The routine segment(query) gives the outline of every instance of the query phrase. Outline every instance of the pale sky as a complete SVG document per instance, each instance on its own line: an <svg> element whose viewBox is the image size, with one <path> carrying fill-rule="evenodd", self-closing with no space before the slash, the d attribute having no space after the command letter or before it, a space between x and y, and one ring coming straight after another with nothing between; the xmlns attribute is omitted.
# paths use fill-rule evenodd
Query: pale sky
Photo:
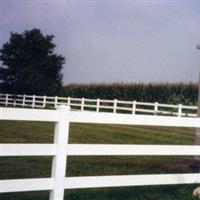
<svg viewBox="0 0 200 200"><path fill-rule="evenodd" d="M200 1L113 1L75 1L59 1L17 0L13 1L7 0L0 0L0 25L1 37L0 46L8 40L11 31L20 33L33 28L40 28L44 34L51 34L55 35L54 41L57 45L56 52L62 54L66 59L66 63L63 70L65 84L71 83L128 82L197 82L200 65L200 51L194 47L200 42Z"/></svg>

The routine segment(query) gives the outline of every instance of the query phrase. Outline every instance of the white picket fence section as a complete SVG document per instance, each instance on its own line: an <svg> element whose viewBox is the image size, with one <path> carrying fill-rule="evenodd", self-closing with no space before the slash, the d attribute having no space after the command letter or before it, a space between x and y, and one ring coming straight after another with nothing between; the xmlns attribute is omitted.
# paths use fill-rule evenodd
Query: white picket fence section
<svg viewBox="0 0 200 200"><path fill-rule="evenodd" d="M23 107L40 108L54 108L60 105L65 105L69 106L74 110L104 112L122 113L135 114L139 114L162 115L170 115L181 117L187 116L188 117L197 117L197 106L191 106L179 104L177 105L168 104L164 104L156 102L152 103L146 102L139 102L134 100L132 101L123 101L115 99L113 100L94 99L80 98L62 97L54 96L56 97L48 96L24 95L0 94L0 105L5 106Z"/></svg>
<svg viewBox="0 0 200 200"><path fill-rule="evenodd" d="M48 178L21 179L9 180L0 180L0 192L4 193L9 192L18 192L31 191L50 190L50 200L64 200L64 190L69 189L107 187L136 186L155 185L178 184L195 184L200 183L200 173L186 174L169 174L133 175L107 176L70 177L65 177L65 173L67 164L67 156L89 156L100 155L104 156L127 155L141 156L139 155L152 156L200 156L200 146L190 145L126 145L104 144L68 144L69 130L70 123L120 124L127 125L169 126L172 127L196 127L200 128L200 118L164 116L139 115L112 113L103 113L75 111L69 109L69 106L61 105L56 110L38 109L10 108L0 107L0 120L40 121L55 122L54 144L0 144L0 156L53 156L52 169L52 175Z"/></svg>

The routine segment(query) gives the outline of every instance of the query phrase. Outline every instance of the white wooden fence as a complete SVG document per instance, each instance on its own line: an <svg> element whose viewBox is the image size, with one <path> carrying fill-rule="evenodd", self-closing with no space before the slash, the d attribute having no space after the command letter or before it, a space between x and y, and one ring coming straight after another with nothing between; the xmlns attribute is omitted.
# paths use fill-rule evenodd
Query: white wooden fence
<svg viewBox="0 0 200 200"><path fill-rule="evenodd" d="M197 106L189 106L180 104L176 105L168 104L164 104L156 102L152 103L146 102L139 102L134 100L132 101L111 100L93 99L82 98L60 97L55 96L55 97L46 96L26 95L0 94L0 105L5 106L23 107L40 108L49 108L56 107L59 105L67 105L71 107L71 109L85 111L108 112L118 113L139 114L162 115L172 115L180 117L186 116L193 117L197 116Z"/></svg>
<svg viewBox="0 0 200 200"><path fill-rule="evenodd" d="M65 177L65 173L67 162L67 156L86 156L102 155L106 156L125 155L131 155L138 156L142 155L149 156L200 156L200 146L186 145L121 145L99 144L68 144L69 130L69 126L71 122L76 123L90 123L111 124L160 126L181 127L200 127L200 118L179 117L167 116L161 116L139 115L111 113L103 113L74 111L70 111L69 107L62 105L55 110L39 109L9 108L0 108L0 120L9 120L42 121L55 122L55 135L53 144L1 144L0 149L0 156L53 156L52 169L52 173L51 177L47 178L21 179L11 180L0 180L0 188L1 192L15 192L47 190L50 190L50 200L63 200L64 196L64 189L90 188L103 187L135 186L152 185L177 184L193 184L200 183L200 173L187 174L137 175L105 176L71 177Z"/></svg>

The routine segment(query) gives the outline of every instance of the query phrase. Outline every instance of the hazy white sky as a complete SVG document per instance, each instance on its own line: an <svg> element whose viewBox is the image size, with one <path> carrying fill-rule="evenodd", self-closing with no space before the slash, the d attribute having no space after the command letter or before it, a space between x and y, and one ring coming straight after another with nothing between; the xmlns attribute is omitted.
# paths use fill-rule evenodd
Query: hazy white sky
<svg viewBox="0 0 200 200"><path fill-rule="evenodd" d="M200 64L200 50L195 49L196 44L200 43L200 1L113 1L59 1L17 0L13 1L7 0L1 0L0 18L1 24L0 28L1 32L1 37L0 46L8 40L10 32L22 32L29 29L36 28L40 28L44 34L54 34L57 47L56 51L60 53L66 57L66 63L63 70L64 78L65 83L115 82L158 82L197 81Z"/></svg>

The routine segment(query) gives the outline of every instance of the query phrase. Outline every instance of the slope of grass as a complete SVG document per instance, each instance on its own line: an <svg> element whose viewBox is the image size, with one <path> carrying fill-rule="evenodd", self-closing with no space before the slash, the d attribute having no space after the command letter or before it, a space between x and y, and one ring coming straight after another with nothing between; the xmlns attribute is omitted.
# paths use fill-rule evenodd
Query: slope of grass
<svg viewBox="0 0 200 200"><path fill-rule="evenodd" d="M194 138L194 129L188 128L153 127L133 126L109 125L71 124L70 129L70 143L92 143L115 144L193 144ZM68 157L68 165L66 173L67 176L107 175L141 174L180 173L187 173L191 170L188 167L188 159L183 157L163 157L111 156L77 156L75 157ZM123 199L134 200L170 200L187 200L194 199L192 196L192 190L197 186L193 185L182 185L178 186L167 186L137 187L109 188L70 190L65 190L66 199L71 200L79 199L84 200L119 200ZM53 138L54 124L50 123L18 122L4 121L0 121L0 143L53 143ZM51 173L51 157L3 157L0 161L0 179L30 178L49 177ZM31 200L35 199L42 200L48 199L48 191L42 192L10 193L0 195L0 200L23 200L27 199Z"/></svg>

